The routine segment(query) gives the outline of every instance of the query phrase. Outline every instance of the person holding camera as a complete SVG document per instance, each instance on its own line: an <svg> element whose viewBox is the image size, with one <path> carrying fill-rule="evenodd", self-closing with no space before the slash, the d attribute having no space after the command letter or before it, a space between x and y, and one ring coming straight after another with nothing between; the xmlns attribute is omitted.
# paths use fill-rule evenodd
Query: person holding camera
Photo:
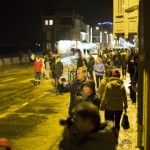
<svg viewBox="0 0 150 150"><path fill-rule="evenodd" d="M100 123L100 117L99 110L93 103L84 101L75 106L73 117L66 120L67 121L62 123L65 123L60 125L65 125L65 127L63 133L63 138L60 142L59 146L59 150L97 150L101 149L102 150L116 150L117 142L116 134L117 136L117 134L112 121L108 121L104 123Z"/></svg>
<svg viewBox="0 0 150 150"><path fill-rule="evenodd" d="M86 67L80 67L77 69L76 76L77 76L74 80L69 83L67 88L71 89L70 90L70 101L69 108L69 112L68 112L70 116L72 115L72 111L75 105L76 101L76 97L81 95L81 92L83 88L83 83L88 79L87 74L87 72Z"/></svg>

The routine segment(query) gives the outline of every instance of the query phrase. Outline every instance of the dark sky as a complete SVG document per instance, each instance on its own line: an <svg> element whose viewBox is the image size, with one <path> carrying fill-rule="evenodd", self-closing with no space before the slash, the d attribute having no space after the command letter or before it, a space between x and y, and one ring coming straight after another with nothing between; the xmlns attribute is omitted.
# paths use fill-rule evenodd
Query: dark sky
<svg viewBox="0 0 150 150"><path fill-rule="evenodd" d="M48 0L0 0L0 44L6 43L26 43L41 42L42 38L41 20L41 16L45 13L45 11L48 5ZM88 24L93 25L97 24L97 22L110 21L112 21L113 15L113 0L69 0L73 5L75 8L75 12L76 12L83 16L83 18L84 22ZM67 1L65 0L53 0L53 4L55 7L56 3L62 3L62 1Z"/></svg>

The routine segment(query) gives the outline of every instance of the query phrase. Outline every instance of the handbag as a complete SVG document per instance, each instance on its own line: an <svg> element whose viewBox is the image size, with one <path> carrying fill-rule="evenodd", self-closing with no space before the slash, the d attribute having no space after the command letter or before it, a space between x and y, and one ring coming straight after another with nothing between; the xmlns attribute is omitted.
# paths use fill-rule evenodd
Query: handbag
<svg viewBox="0 0 150 150"><path fill-rule="evenodd" d="M130 128L129 119L128 121L128 116L125 112L122 119L121 126L122 126L124 130L126 130Z"/></svg>

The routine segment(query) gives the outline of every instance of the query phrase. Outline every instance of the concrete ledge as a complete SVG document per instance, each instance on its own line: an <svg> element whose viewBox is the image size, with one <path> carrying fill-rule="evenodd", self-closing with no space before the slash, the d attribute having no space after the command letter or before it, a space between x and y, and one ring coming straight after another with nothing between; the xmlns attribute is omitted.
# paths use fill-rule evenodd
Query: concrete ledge
<svg viewBox="0 0 150 150"><path fill-rule="evenodd" d="M1 58L0 61L0 66L5 66L9 65L18 64L20 63L19 57L12 57L10 58ZM75 54L71 53L64 53L60 54L57 54L62 58L69 56L73 56ZM28 63L29 61L29 60L28 56L25 56L24 58L23 56L22 63Z"/></svg>

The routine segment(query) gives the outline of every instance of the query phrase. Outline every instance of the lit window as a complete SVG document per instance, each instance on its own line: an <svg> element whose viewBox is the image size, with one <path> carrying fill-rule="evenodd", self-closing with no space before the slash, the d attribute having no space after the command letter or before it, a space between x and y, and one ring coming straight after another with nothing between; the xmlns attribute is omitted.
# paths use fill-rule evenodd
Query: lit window
<svg viewBox="0 0 150 150"><path fill-rule="evenodd" d="M48 20L45 20L45 25L48 25Z"/></svg>
<svg viewBox="0 0 150 150"><path fill-rule="evenodd" d="M53 25L53 20L49 20L49 25Z"/></svg>

